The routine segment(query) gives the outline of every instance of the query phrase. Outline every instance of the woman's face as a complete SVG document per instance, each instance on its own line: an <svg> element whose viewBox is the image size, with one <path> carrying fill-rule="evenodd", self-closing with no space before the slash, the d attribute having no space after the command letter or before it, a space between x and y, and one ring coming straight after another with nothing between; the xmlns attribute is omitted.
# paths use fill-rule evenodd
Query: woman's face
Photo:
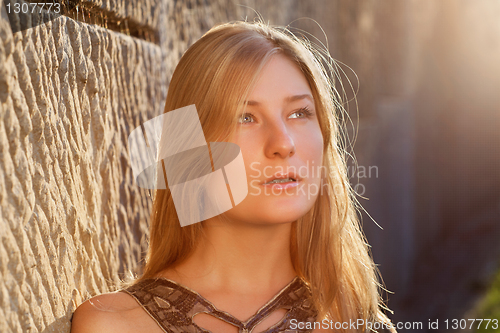
<svg viewBox="0 0 500 333"><path fill-rule="evenodd" d="M232 220L251 223L280 223L293 222L307 213L311 209L321 190L321 175L323 152L323 138L316 114L315 105L309 85L304 75L296 64L283 55L274 55L265 66L248 98L246 107L238 125L236 133L231 140L241 148L246 170L248 187L248 196L239 204L224 215Z"/></svg>

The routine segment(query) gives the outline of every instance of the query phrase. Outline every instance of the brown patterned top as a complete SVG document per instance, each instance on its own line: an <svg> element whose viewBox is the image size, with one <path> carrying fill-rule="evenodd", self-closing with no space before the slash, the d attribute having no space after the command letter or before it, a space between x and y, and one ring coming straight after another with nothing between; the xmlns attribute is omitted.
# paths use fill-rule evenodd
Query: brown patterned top
<svg viewBox="0 0 500 333"><path fill-rule="evenodd" d="M294 319L298 322L314 322L318 313L312 304L310 290L301 278L296 277L254 315L246 321L242 322L226 312L218 310L213 304L194 291L166 278L156 278L146 279L121 291L130 294L158 324L165 333L183 333L187 332L198 333L212 333L196 325L191 319L198 313L206 313L238 327L240 333L250 333L266 317L276 310L283 308L288 310L282 320L272 326L262 333L299 333L311 332L311 330L290 329L290 320Z"/></svg>

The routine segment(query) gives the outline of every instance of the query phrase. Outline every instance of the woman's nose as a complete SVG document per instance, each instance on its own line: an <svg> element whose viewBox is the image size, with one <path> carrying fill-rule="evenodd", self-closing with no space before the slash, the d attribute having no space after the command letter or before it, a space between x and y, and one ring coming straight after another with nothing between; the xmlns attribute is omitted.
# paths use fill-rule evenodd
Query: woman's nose
<svg viewBox="0 0 500 333"><path fill-rule="evenodd" d="M268 158L273 158L277 157L284 158L294 156L296 148L293 139L284 123L280 122L281 123L273 124L268 130L268 134L267 141L265 149L265 153Z"/></svg>

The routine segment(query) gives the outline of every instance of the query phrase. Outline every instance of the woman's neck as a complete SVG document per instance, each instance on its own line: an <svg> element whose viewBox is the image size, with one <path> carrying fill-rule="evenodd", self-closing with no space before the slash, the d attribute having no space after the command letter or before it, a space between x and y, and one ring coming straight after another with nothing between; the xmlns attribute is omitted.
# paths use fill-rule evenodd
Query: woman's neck
<svg viewBox="0 0 500 333"><path fill-rule="evenodd" d="M204 222L204 235L196 246L191 256L171 270L166 270L164 276L171 278L191 287L201 289L211 288L244 293L250 292L256 288L263 289L274 289L279 288L291 281L296 274L293 268L290 252L290 243L291 223L284 224L262 225L243 223L224 222L219 218L213 218Z"/></svg>

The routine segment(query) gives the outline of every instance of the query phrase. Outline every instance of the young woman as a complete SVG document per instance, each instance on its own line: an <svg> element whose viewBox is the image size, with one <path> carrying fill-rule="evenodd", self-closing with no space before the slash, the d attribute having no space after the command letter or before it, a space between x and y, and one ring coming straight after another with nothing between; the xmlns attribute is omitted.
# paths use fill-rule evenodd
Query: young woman
<svg viewBox="0 0 500 333"><path fill-rule="evenodd" d="M288 32L259 23L235 22L214 27L186 51L173 74L164 112L195 104L207 142L233 142L240 147L247 175L248 193L242 202L226 212L198 223L181 227L170 190L156 190L151 221L150 242L143 276L123 290L95 297L81 305L74 314L72 332L317 332L322 331L361 332L391 324L383 312L375 268L357 219L354 196L347 177L338 118L343 109L318 53Z"/></svg>

